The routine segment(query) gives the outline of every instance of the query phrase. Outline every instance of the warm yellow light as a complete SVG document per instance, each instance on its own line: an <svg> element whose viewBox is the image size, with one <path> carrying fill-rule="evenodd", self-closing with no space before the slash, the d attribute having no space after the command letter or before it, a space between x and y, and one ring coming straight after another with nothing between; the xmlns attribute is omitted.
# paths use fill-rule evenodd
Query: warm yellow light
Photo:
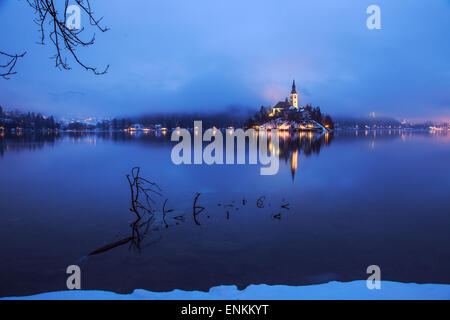
<svg viewBox="0 0 450 320"><path fill-rule="evenodd" d="M296 149L293 153L292 158L291 169L295 171L297 169L298 163L298 152Z"/></svg>
<svg viewBox="0 0 450 320"><path fill-rule="evenodd" d="M286 130L290 129L291 126L287 124L283 124L279 126L278 129L281 130Z"/></svg>

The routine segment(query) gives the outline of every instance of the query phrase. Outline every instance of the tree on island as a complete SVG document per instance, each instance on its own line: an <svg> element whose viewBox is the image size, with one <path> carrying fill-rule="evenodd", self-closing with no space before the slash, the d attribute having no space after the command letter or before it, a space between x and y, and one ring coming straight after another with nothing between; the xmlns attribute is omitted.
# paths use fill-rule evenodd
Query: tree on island
<svg viewBox="0 0 450 320"><path fill-rule="evenodd" d="M70 70L71 68L68 62L68 57L71 57L75 62L86 70L92 72L97 75L105 74L110 66L108 64L102 71L98 71L97 68L88 65L80 59L76 51L77 47L88 47L94 44L95 40L95 33L89 38L85 40L81 38L81 34L85 30L84 27L80 29L72 28L67 24L67 13L69 6L69 1L57 1L58 4L64 3L63 12L58 12L53 0L27 0L30 7L35 10L35 19L40 35L40 44L45 45L45 38L49 38L55 49L55 54L53 58L55 61L55 67L61 69ZM17 61L25 56L26 52L13 54L0 51L0 58L4 58L0 64L0 77L9 80L10 76L16 74L15 68ZM74 0L75 4L79 7L82 12L87 15L91 26L102 32L106 32L108 29L100 25L101 18L95 19L89 0ZM45 28L45 24L49 24L49 29Z"/></svg>
<svg viewBox="0 0 450 320"><path fill-rule="evenodd" d="M334 123L331 117L332 116L326 115L324 120L323 125L327 128L334 129Z"/></svg>

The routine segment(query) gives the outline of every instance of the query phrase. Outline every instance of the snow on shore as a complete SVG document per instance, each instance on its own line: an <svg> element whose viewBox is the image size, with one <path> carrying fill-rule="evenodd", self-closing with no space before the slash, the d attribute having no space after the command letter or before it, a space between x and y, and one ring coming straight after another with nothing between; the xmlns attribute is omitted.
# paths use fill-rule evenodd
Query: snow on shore
<svg viewBox="0 0 450 320"><path fill-rule="evenodd" d="M405 283L382 281L381 290L369 290L366 285L366 281L344 282L331 282L323 284L306 286L264 285L251 285L240 292L236 286L220 286L211 288L208 292L175 290L170 292L153 292L139 289L130 294L120 294L104 291L91 291L75 290L44 293L25 297L11 297L2 299L45 300L277 300L344 299L370 300L375 299L433 299L446 300L450 299L450 285Z"/></svg>

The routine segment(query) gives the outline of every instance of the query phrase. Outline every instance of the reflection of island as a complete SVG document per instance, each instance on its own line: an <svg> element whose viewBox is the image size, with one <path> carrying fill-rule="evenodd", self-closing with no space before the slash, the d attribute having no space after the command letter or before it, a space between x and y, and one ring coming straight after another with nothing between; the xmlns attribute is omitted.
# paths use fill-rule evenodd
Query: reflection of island
<svg viewBox="0 0 450 320"><path fill-rule="evenodd" d="M19 133L0 136L0 157L6 152L34 151L43 149L46 147L52 147L57 143L76 143L85 142L91 144L96 144L105 141L112 141L116 143L134 143L160 145L170 147L175 143L170 140L171 132L154 131L124 132L74 132L60 133L38 134L25 134ZM290 162L293 180L301 155L308 157L314 154L319 154L321 148L330 144L333 138L333 133L293 132L279 131L280 141L280 158Z"/></svg>
<svg viewBox="0 0 450 320"><path fill-rule="evenodd" d="M280 158L285 160L286 164L289 161L291 169L292 179L294 181L295 176L301 156L309 157L313 154L320 154L320 149L324 146L329 146L334 136L332 133L317 134L312 132L297 132L291 133L283 130L280 134Z"/></svg>
<svg viewBox="0 0 450 320"><path fill-rule="evenodd" d="M174 142L170 141L171 131L152 130L135 132L131 131L125 132L120 131L100 132L62 132L35 134L30 134L19 132L12 134L0 132L0 156L4 156L5 152L35 151L43 150L47 147L52 147L59 143L74 143L86 142L90 144L96 144L105 141L111 141L115 143L134 143L154 145L173 146ZM413 136L420 136L432 138L440 137L446 140L450 136L447 131L443 132L418 130L386 129L379 130L351 130L335 131L331 133L296 132L280 131L280 158L290 161L292 170L294 175L302 154L307 157L313 154L319 154L320 150L322 146L328 146L332 140L337 139L340 141L357 140L366 140L372 144L376 141L394 139L400 139L404 141Z"/></svg>

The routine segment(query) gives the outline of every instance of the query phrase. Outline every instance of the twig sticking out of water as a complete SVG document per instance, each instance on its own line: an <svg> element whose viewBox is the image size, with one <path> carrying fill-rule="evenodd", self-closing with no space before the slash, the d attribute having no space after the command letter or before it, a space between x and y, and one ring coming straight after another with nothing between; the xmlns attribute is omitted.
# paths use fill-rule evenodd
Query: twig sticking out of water
<svg viewBox="0 0 450 320"><path fill-rule="evenodd" d="M157 184L139 176L140 172L140 167L135 167L132 169L131 176L128 173L126 176L129 183L131 196L131 206L130 211L134 213L139 221L142 216L140 210L148 214L153 215L154 212L151 206L152 202L154 204L155 202L150 195L154 194L162 196L161 189Z"/></svg>
<svg viewBox="0 0 450 320"><path fill-rule="evenodd" d="M166 210L166 206L168 199L165 199L165 201L163 205L163 221L164 223L166 228L170 227L169 226L167 223L165 218L167 213L169 213L174 211L175 210L171 209Z"/></svg>
<svg viewBox="0 0 450 320"><path fill-rule="evenodd" d="M274 214L270 217L273 219L281 220L281 213L277 213L279 214Z"/></svg>
<svg viewBox="0 0 450 320"><path fill-rule="evenodd" d="M287 204L283 204L282 203L281 208L288 210L290 210L290 203L285 203Z"/></svg>
<svg viewBox="0 0 450 320"><path fill-rule="evenodd" d="M197 219L197 215L201 213L205 208L201 206L197 206L197 202L200 195L200 193L196 193L195 200L194 198L193 211L193 215L194 221L197 225L201 225L200 224Z"/></svg>
<svg viewBox="0 0 450 320"><path fill-rule="evenodd" d="M257 201L256 204L258 208L264 208L264 202L266 197L265 196L261 196Z"/></svg>

